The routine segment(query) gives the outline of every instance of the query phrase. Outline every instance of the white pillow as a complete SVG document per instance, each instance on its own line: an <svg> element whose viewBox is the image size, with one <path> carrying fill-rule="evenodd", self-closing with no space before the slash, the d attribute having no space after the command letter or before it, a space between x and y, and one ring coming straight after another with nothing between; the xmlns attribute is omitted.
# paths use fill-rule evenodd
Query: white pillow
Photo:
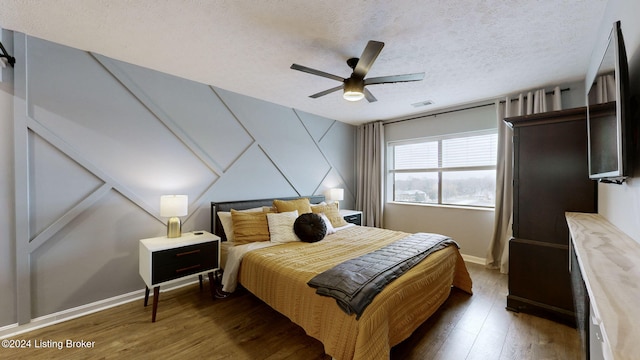
<svg viewBox="0 0 640 360"><path fill-rule="evenodd" d="M310 204L310 205L312 208L316 206L323 206L327 205L327 203L323 201L322 202L314 204Z"/></svg>
<svg viewBox="0 0 640 360"><path fill-rule="evenodd" d="M234 241L233 224L231 214L232 213L228 212L218 211L217 214L219 218L223 228L225 234L228 241ZM253 208L240 211L249 212L263 211L262 207L257 208Z"/></svg>
<svg viewBox="0 0 640 360"><path fill-rule="evenodd" d="M295 234L293 229L294 223L298 216L298 211L296 210L290 212L276 213L267 213L267 218L270 235L270 241L273 243L284 243L300 241Z"/></svg>
<svg viewBox="0 0 640 360"><path fill-rule="evenodd" d="M325 213L321 213L318 215L320 215L324 222L326 226L327 232L326 230L326 235L334 234L336 231L331 223L331 222L327 216L326 217Z"/></svg>

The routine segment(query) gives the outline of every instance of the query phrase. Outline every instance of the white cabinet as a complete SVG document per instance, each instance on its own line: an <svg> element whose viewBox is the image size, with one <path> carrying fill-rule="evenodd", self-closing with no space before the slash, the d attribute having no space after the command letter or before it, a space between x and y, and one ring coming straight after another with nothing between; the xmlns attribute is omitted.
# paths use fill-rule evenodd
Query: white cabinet
<svg viewBox="0 0 640 360"><path fill-rule="evenodd" d="M155 322L159 297L160 286L174 282L189 276L198 276L202 287L202 275L208 274L210 282L212 297L214 296L214 281L213 271L219 268L220 258L220 238L208 232L202 231L195 232L185 233L180 237L176 238L159 237L140 240L139 251L139 272L146 285L144 306L147 306L150 289L153 288L154 292L152 322Z"/></svg>

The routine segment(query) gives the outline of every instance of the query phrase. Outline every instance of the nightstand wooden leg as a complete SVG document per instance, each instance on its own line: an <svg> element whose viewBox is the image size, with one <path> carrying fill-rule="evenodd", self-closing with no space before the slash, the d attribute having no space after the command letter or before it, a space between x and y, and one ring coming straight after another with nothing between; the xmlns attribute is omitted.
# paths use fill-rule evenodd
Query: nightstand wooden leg
<svg viewBox="0 0 640 360"><path fill-rule="evenodd" d="M200 289L202 292L203 286L203 276L201 275L199 275L199 283Z"/></svg>
<svg viewBox="0 0 640 360"><path fill-rule="evenodd" d="M152 317L152 322L155 322L156 320L156 316L158 303L159 297L159 291L160 287L158 286L156 287L154 287L153 304Z"/></svg>
<svg viewBox="0 0 640 360"><path fill-rule="evenodd" d="M213 300L215 300L215 289L216 283L214 278L214 274L213 272L209 272L208 275L210 286L211 295Z"/></svg>
<svg viewBox="0 0 640 360"><path fill-rule="evenodd" d="M144 306L146 307L148 305L148 301L150 290L147 285L146 287L145 285L145 291Z"/></svg>

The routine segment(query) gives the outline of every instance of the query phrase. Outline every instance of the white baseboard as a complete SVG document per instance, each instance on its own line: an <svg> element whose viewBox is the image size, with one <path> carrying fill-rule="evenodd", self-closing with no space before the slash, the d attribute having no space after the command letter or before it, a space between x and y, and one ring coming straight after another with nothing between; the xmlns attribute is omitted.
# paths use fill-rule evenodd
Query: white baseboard
<svg viewBox="0 0 640 360"><path fill-rule="evenodd" d="M482 265L486 265L486 259L484 258L468 255L462 254L461 255L465 262L468 262Z"/></svg>
<svg viewBox="0 0 640 360"><path fill-rule="evenodd" d="M0 328L0 339L7 338L55 324L76 318L103 310L137 300L144 298L144 290L140 290L95 302L66 310L32 319L29 323L20 325L14 324Z"/></svg>
<svg viewBox="0 0 640 360"><path fill-rule="evenodd" d="M0 327L0 339L4 339L55 324L70 320L134 301L143 299L145 290L138 290L129 293L98 301L66 310L32 319L29 323L20 325L18 323ZM174 284L161 288L161 292L168 291L196 283L198 280ZM153 297L153 292L151 292L149 297Z"/></svg>

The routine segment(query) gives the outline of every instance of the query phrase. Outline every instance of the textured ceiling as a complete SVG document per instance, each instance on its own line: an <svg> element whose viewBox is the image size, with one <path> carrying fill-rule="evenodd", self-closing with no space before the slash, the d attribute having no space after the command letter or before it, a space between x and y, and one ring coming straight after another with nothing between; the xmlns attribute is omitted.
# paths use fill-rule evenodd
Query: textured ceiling
<svg viewBox="0 0 640 360"><path fill-rule="evenodd" d="M304 111L353 124L395 118L493 98L518 91L583 79L607 0L484 0L399 0L256 1L240 0L211 1L145 0L60 0L53 1L3 0L0 4L0 27L96 53ZM346 65L346 59L360 55L368 40L383 41L385 46L367 77L426 72L422 82L371 85L367 87L379 101L373 103L344 101L339 91L315 100L307 96L338 85L336 81L289 69L293 62L347 78L352 70ZM430 100L435 104L416 109L410 104Z"/></svg>

